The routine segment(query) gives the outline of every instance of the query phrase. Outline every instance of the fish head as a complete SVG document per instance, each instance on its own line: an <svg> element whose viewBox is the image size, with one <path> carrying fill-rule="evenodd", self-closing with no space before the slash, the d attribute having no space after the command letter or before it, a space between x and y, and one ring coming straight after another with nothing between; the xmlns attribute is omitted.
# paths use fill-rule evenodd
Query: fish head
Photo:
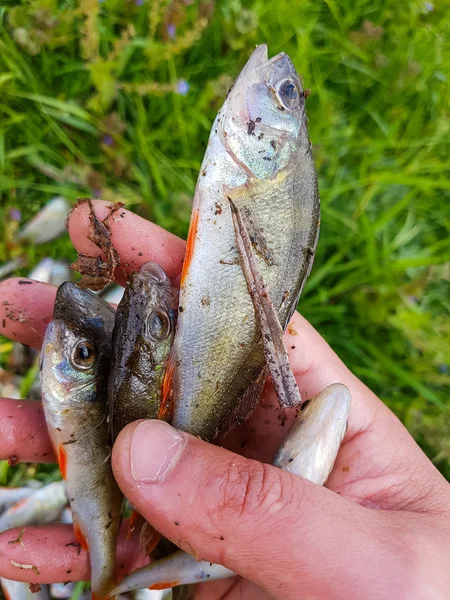
<svg viewBox="0 0 450 600"><path fill-rule="evenodd" d="M268 60L267 45L261 45L256 48L231 89L219 114L216 122L218 135L223 146L250 177L256 177L261 179L274 177L289 164L294 155L303 149L309 151L310 145L307 129L305 109L305 95L299 77L291 60L287 54L281 53Z"/></svg>
<svg viewBox="0 0 450 600"><path fill-rule="evenodd" d="M114 310L100 298L88 290L82 290L72 283L66 282L58 288L55 304L54 318L47 328L41 358L41 377L46 400L56 403L62 407L88 401L95 401L101 388L106 387L108 363L111 355L111 339L114 320Z"/></svg>

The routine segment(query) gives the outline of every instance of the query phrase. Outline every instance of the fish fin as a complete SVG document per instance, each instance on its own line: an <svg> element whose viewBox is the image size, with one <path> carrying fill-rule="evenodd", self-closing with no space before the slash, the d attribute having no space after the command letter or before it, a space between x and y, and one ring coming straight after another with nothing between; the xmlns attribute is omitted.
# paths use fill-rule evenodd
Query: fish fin
<svg viewBox="0 0 450 600"><path fill-rule="evenodd" d="M260 400L263 390L267 374L267 369L264 368L256 380L249 387L245 392L234 408L227 416L221 426L219 434L221 438L237 426L241 425L249 418L256 408Z"/></svg>
<svg viewBox="0 0 450 600"><path fill-rule="evenodd" d="M138 525L140 519L144 520L143 519L143 517L141 517L140 513L133 509L129 518L128 528L127 533L127 541L128 541Z"/></svg>
<svg viewBox="0 0 450 600"><path fill-rule="evenodd" d="M282 408L301 406L301 398L298 386L289 363L288 355L284 343L284 333L278 318L277 312L271 300L253 253L250 237L240 210L236 206L231 198L229 198L238 251L241 259L241 264L251 298L258 318L261 331L266 361L279 402Z"/></svg>
<svg viewBox="0 0 450 600"><path fill-rule="evenodd" d="M74 523L73 526L74 527L75 537L77 541L80 545L82 549L88 552L89 552L89 544L87 539L81 529L78 523Z"/></svg>
<svg viewBox="0 0 450 600"><path fill-rule="evenodd" d="M65 449L63 445L60 445L57 452L57 458L61 473L63 479L66 479L67 471L67 454Z"/></svg>
<svg viewBox="0 0 450 600"><path fill-rule="evenodd" d="M182 269L181 277L180 282L180 287L183 286L192 258L195 244L198 226L199 215L199 211L197 208L192 214L186 245L186 251Z"/></svg>
<svg viewBox="0 0 450 600"><path fill-rule="evenodd" d="M144 522L141 529L140 533L139 544L141 549L145 548L148 556L150 555L157 545L162 537L160 533L153 528L148 522Z"/></svg>
<svg viewBox="0 0 450 600"><path fill-rule="evenodd" d="M156 583L149 587L148 589L152 591L157 590L163 590L167 589L172 588L179 585L179 580L174 580L176 581L172 581Z"/></svg>
<svg viewBox="0 0 450 600"><path fill-rule="evenodd" d="M161 402L158 415L158 419L166 421L171 421L173 415L174 407L173 382L174 366L173 358L169 355L162 385Z"/></svg>

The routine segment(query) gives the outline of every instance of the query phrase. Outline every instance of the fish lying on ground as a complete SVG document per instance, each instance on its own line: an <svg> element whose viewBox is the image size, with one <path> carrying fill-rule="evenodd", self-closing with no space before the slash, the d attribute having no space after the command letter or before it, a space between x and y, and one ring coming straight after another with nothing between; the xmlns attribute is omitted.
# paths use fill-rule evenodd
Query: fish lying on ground
<svg viewBox="0 0 450 600"><path fill-rule="evenodd" d="M45 205L19 232L17 236L17 241L38 244L42 244L57 238L65 232L65 221L70 207L68 201L60 195L50 200Z"/></svg>
<svg viewBox="0 0 450 600"><path fill-rule="evenodd" d="M41 585L36 591L32 591L29 587L34 585L32 584L10 580L4 578L0 578L1 587L5 596L6 600L51 600L49 589L49 586L45 585Z"/></svg>
<svg viewBox="0 0 450 600"><path fill-rule="evenodd" d="M25 487L21 487L17 488L11 487L4 487L0 488L0 513L22 500L32 495L40 486L36 487L32 486Z"/></svg>
<svg viewBox="0 0 450 600"><path fill-rule="evenodd" d="M307 128L304 93L294 66L287 55L281 54L267 60L267 46L261 45L255 50L230 91L214 123L197 185L181 281L178 323L171 360L173 379L167 382L166 397L172 390L174 407L173 425L209 440L248 417L258 402L264 382L265 365L263 347L247 285L239 264L229 198L246 215L259 268L266 283L283 329L287 326L312 265L319 228L319 199L316 175Z"/></svg>
<svg viewBox="0 0 450 600"><path fill-rule="evenodd" d="M122 495L114 479L110 459L110 430L108 420L107 383L114 318L114 309L93 293L68 282L58 288L53 320L48 326L43 344L41 370L44 410L49 432L69 496L77 542L90 553L93 598L102 598L116 581L115 568L116 542L121 519Z"/></svg>
<svg viewBox="0 0 450 600"><path fill-rule="evenodd" d="M46 524L55 521L65 505L68 501L66 496L64 482L59 481L51 483L37 490L32 494L13 505L0 516L0 533L8 529L30 525Z"/></svg>
<svg viewBox="0 0 450 600"><path fill-rule="evenodd" d="M113 338L113 350L109 386L109 407L114 439L129 422L141 419L158 417L161 401L161 392L168 358L171 348L176 325L177 292L162 268L157 264L148 262L130 276L124 295L117 308Z"/></svg>

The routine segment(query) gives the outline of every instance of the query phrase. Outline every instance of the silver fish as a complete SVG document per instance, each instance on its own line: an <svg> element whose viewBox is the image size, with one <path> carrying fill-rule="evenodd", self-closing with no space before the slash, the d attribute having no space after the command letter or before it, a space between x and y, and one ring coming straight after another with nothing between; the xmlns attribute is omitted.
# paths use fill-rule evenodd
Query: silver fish
<svg viewBox="0 0 450 600"><path fill-rule="evenodd" d="M31 271L28 276L31 279L45 283L49 283L58 287L63 283L71 279L71 273L67 263L59 260L55 260L50 257L46 257L39 262Z"/></svg>
<svg viewBox="0 0 450 600"><path fill-rule="evenodd" d="M84 549L89 550L91 565L91 582L93 593L97 599L102 598L115 582L115 564L116 542L121 520L122 496L113 476L110 458L110 431L107 415L107 383L109 363L111 356L111 339L115 313L110 306L92 292L78 288L74 283L65 282L57 291L53 320L48 326L43 344L41 370L44 410L50 436L66 484L71 506L76 537Z"/></svg>
<svg viewBox="0 0 450 600"><path fill-rule="evenodd" d="M0 579L1 587L5 596L6 600L51 600L49 589L49 586L45 585L41 585L40 590L36 592L32 592L30 589L30 584L6 579L2 577Z"/></svg>
<svg viewBox="0 0 450 600"><path fill-rule="evenodd" d="M66 496L64 482L59 481L51 483L37 490L32 494L11 507L0 516L0 533L8 529L16 527L22 527L28 525L46 524L55 521L65 505L68 501Z"/></svg>
<svg viewBox="0 0 450 600"><path fill-rule="evenodd" d="M123 297L125 290L122 286L117 285L113 284L113 285L108 286L102 291L100 295L105 301L109 303L118 305Z"/></svg>
<svg viewBox="0 0 450 600"><path fill-rule="evenodd" d="M197 184L181 282L178 323L171 359L173 367L174 426L209 440L248 417L258 403L264 382L265 363L261 336L244 276L240 268L231 211L230 199L246 217L261 273L266 283L283 329L289 321L311 268L318 236L320 207L316 175L308 133L303 89L291 60L284 52L268 60L266 45L261 45L255 50L236 81L214 123Z"/></svg>
<svg viewBox="0 0 450 600"><path fill-rule="evenodd" d="M17 488L11 487L2 487L0 490L0 513L4 511L10 507L30 496L35 492L37 488L29 487L21 487Z"/></svg>
<svg viewBox="0 0 450 600"><path fill-rule="evenodd" d="M50 592L52 597L56 600L66 600L71 598L74 591L75 584L70 582L68 583L55 583L50 585Z"/></svg>

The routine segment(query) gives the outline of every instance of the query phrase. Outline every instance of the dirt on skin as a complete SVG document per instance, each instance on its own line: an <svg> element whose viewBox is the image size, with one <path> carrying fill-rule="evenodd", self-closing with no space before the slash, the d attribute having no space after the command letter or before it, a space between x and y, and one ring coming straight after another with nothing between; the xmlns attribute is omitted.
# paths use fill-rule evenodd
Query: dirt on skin
<svg viewBox="0 0 450 600"><path fill-rule="evenodd" d="M92 256L80 253L77 259L69 268L78 271L82 276L82 280L77 284L82 288L88 288L94 291L102 290L105 286L112 282L115 269L120 263L120 256L111 241L111 236L110 219L114 213L121 209L125 205L121 202L117 202L109 207L109 211L106 217L102 221L97 217L94 210L91 198L82 198L77 201L69 214L68 219L73 210L83 204L88 204L89 210L89 223L88 239L94 243L101 251L102 256Z"/></svg>

